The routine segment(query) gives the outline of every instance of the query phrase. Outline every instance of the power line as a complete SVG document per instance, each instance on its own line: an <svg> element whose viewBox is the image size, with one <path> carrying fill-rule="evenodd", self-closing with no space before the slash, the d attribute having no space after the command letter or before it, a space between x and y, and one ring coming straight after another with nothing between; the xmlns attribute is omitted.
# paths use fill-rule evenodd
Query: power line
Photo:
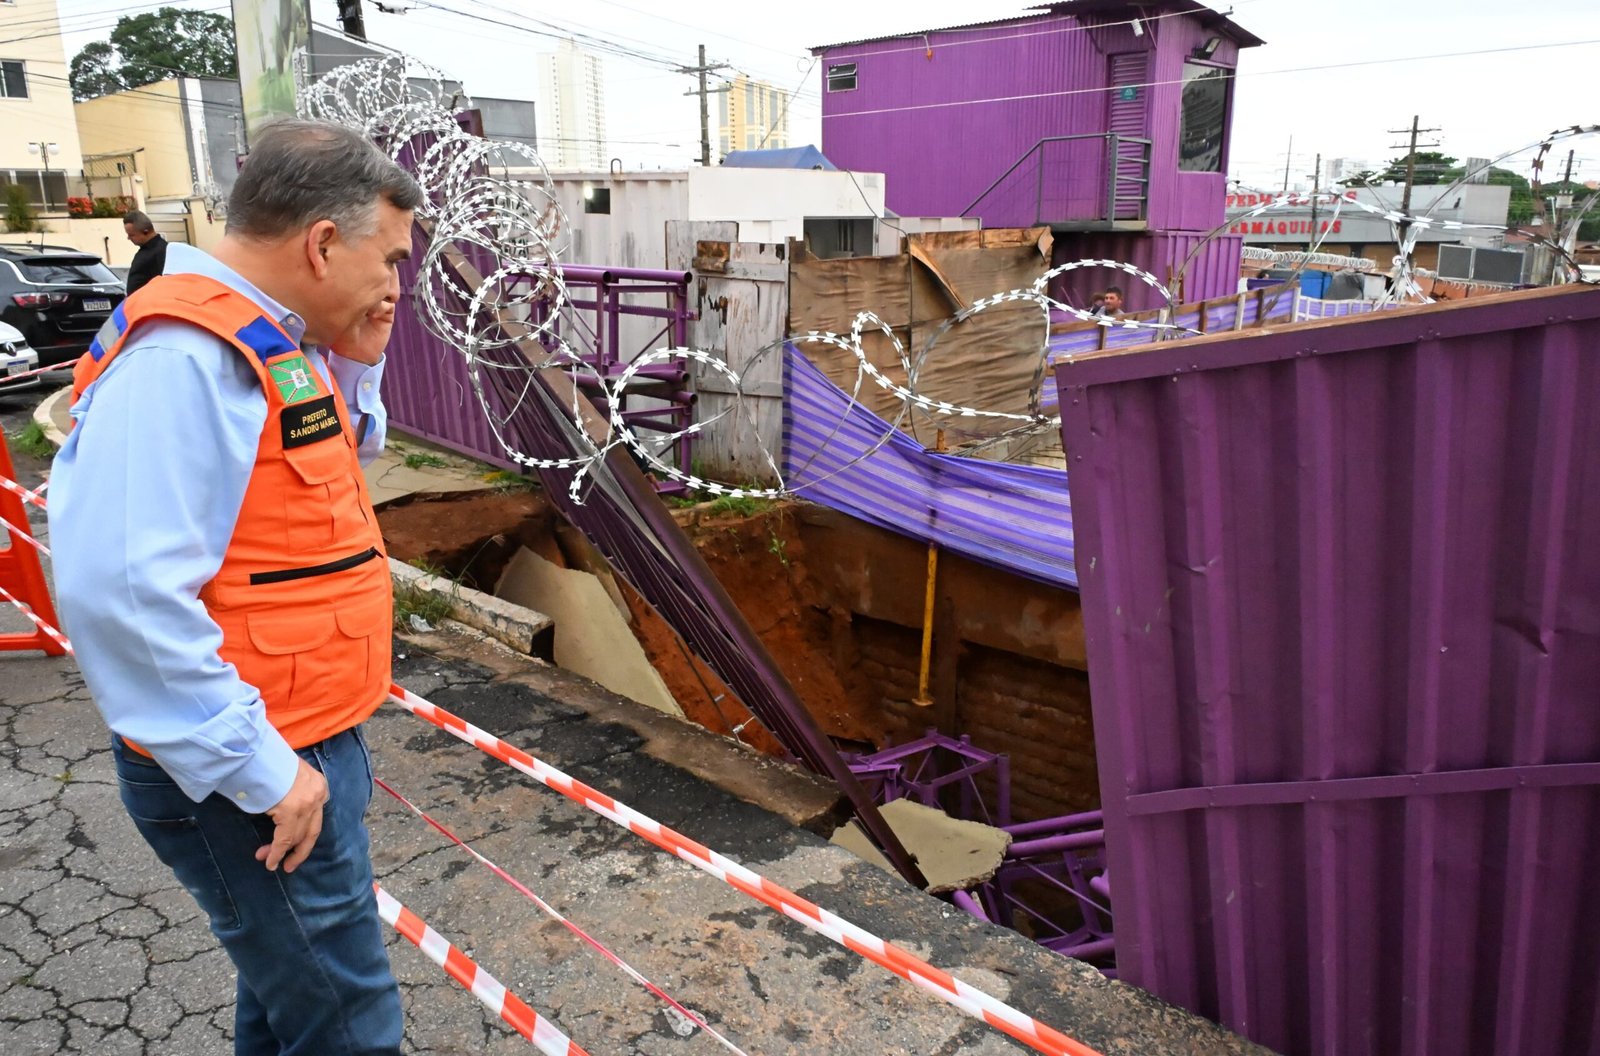
<svg viewBox="0 0 1600 1056"><path fill-rule="evenodd" d="M778 125L783 123L795 93L791 93L786 96L783 108L763 137L757 148L760 149L771 135ZM802 76L801 85L808 78L818 62L818 58L814 56L810 65Z"/></svg>
<svg viewBox="0 0 1600 1056"><path fill-rule="evenodd" d="M619 57L630 58L670 69L677 67L675 61L664 56L649 54L568 28L534 19L528 20L550 28L539 29L532 26L446 6L431 0L417 0L422 6L461 17L515 30L536 36L558 40L583 40L592 50Z"/></svg>
<svg viewBox="0 0 1600 1056"><path fill-rule="evenodd" d="M1234 80L1244 77L1258 77L1404 62L1600 44L1600 39L1590 39L1467 51L1407 56L1242 73L1236 70L1227 70L1221 76L1221 80ZM1128 87L1145 88L1183 84L1182 78L1136 84L1074 89L996 97L854 111L825 115L831 117L870 116L889 113L977 105L988 103L1022 101L1121 91Z"/></svg>
<svg viewBox="0 0 1600 1056"><path fill-rule="evenodd" d="M58 25L58 32L45 32L0 40L0 45L55 37L64 39L69 32L73 34L96 32L106 29L114 29L121 21L120 17L113 21L90 25L81 25L62 28ZM217 14L231 9L225 5L211 8L184 9L195 12ZM97 13L97 17L105 17Z"/></svg>

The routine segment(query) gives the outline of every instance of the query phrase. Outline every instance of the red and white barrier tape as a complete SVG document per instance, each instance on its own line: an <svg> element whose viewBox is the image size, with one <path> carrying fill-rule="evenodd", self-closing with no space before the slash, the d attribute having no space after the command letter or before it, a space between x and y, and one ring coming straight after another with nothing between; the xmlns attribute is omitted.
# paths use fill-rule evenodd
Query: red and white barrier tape
<svg viewBox="0 0 1600 1056"><path fill-rule="evenodd" d="M0 586L0 599L8 601L17 608L44 633L58 644L70 655L76 655L70 642L60 631L41 619L34 611L31 606L17 598L4 588Z"/></svg>
<svg viewBox="0 0 1600 1056"><path fill-rule="evenodd" d="M516 1031L549 1056L588 1056L587 1052L529 1006L390 895L379 884L373 883L380 917L416 946L429 958Z"/></svg>
<svg viewBox="0 0 1600 1056"><path fill-rule="evenodd" d="M391 699L410 712L518 770L809 928L1039 1051L1054 1056L1100 1056L1093 1049L822 908L621 803L577 781L536 758L397 685L391 685Z"/></svg>
<svg viewBox="0 0 1600 1056"><path fill-rule="evenodd" d="M0 383L7 383L44 374L73 368L77 363L75 359L64 363L52 365L47 367L37 368L21 373L0 375Z"/></svg>
<svg viewBox="0 0 1600 1056"><path fill-rule="evenodd" d="M749 1056L717 1031L699 1015L670 996L597 940L593 938L506 871L483 855L380 778L374 778L375 784L406 807L414 814L454 843L531 901L550 917L557 921L650 992L731 1051L742 1056Z"/></svg>
<svg viewBox="0 0 1600 1056"><path fill-rule="evenodd" d="M31 491L16 482L0 475L0 488L18 495L24 502L35 506L40 509L46 509L46 503L43 497L43 493L47 484L42 484L37 490Z"/></svg>
<svg viewBox="0 0 1600 1056"><path fill-rule="evenodd" d="M25 530L15 525L7 519L0 517L0 527L6 529L12 539L18 539L27 543L44 555L51 556L51 551L47 546L36 539Z"/></svg>

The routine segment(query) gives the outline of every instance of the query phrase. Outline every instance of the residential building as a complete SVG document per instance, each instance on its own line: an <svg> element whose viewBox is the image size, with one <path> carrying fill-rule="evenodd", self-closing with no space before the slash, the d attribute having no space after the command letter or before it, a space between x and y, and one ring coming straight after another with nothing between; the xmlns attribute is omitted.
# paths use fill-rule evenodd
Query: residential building
<svg viewBox="0 0 1600 1056"><path fill-rule="evenodd" d="M1107 258L1134 264L1170 286L1188 266L1178 298L1191 302L1235 291L1241 242L1236 234L1207 239L1224 220L1234 72L1242 51L1263 41L1195 0L1073 0L1040 5L1028 16L815 47L823 68L823 152L842 168L886 173L891 210L906 215L975 215L986 227L1048 225L1054 233L1054 259ZM1154 307L1159 298L1131 277L1106 268L1068 272L1057 294L1084 305L1093 291L1115 282L1124 287L1129 308Z"/></svg>
<svg viewBox="0 0 1600 1056"><path fill-rule="evenodd" d="M0 223L0 243L43 243L93 253L114 267L129 264L136 249L127 242L119 214L124 205L143 205L143 187L132 168L133 158L122 159L123 170L118 172L115 161L95 157L95 147L84 147L76 121L67 60L62 43L57 0L0 0L0 196L12 185L22 187L35 213L35 232L10 232L8 224ZM83 196L103 197L100 217L83 216ZM109 171L115 178L90 179L90 175Z"/></svg>
<svg viewBox="0 0 1600 1056"><path fill-rule="evenodd" d="M548 168L554 171L594 171L606 169L608 160L602 59L598 55L585 51L568 38L555 51L536 54L536 97L541 115L538 132L540 152Z"/></svg>
<svg viewBox="0 0 1600 1056"><path fill-rule="evenodd" d="M57 0L5 0L0 3L0 186L21 185L41 218L66 217L67 197L83 194L83 155L74 121L67 62L61 41Z"/></svg>
<svg viewBox="0 0 1600 1056"><path fill-rule="evenodd" d="M1381 164L1375 164L1365 159L1345 157L1323 159L1320 177L1321 186L1326 189L1337 186L1344 180L1355 176L1360 173L1370 171L1381 171L1385 166Z"/></svg>
<svg viewBox="0 0 1600 1056"><path fill-rule="evenodd" d="M75 104L76 120L86 157L89 182L97 192L132 187L160 232L170 241L186 241L208 249L223 237L226 199L237 176L237 159L242 143L243 110L238 82L230 79L174 78Z"/></svg>
<svg viewBox="0 0 1600 1056"><path fill-rule="evenodd" d="M754 80L740 73L730 81L720 118L720 153L725 155L734 150L775 149L789 147L787 99L784 93L767 82Z"/></svg>

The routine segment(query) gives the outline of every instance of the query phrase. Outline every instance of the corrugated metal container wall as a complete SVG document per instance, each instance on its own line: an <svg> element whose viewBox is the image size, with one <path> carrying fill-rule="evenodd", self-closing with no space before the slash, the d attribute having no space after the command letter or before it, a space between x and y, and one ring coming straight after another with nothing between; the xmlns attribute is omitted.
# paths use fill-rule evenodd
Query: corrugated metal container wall
<svg viewBox="0 0 1600 1056"><path fill-rule="evenodd" d="M1237 293L1243 237L1227 234L1203 242L1203 235L1171 233L1057 233L1052 254L1052 267L1079 259L1108 259L1133 264L1168 286L1178 303L1194 302ZM1162 297L1151 287L1129 274L1106 268L1082 268L1064 273L1054 281L1053 293L1067 303L1086 308L1093 293L1115 284L1124 290L1126 311L1140 311L1164 306ZM1201 247L1188 267L1182 291L1172 284L1197 245Z"/></svg>
<svg viewBox="0 0 1600 1056"><path fill-rule="evenodd" d="M1179 171L1179 148L1182 135L1182 111L1184 67L1198 47L1202 47L1213 33L1191 18L1165 18L1158 30L1163 36L1156 54L1152 92L1152 112L1156 117L1151 166L1152 178L1149 218L1151 229L1206 231L1221 225L1225 218L1226 178L1233 134L1231 129L1233 105L1231 98L1225 115L1229 126L1224 135L1219 171L1210 173ZM1237 67L1239 53L1236 44L1224 38L1207 64L1229 68Z"/></svg>
<svg viewBox="0 0 1600 1056"><path fill-rule="evenodd" d="M1292 1056L1558 1056L1600 1052L1600 406L1600 290L1566 287L1241 335L1200 338L1072 361L1058 367L1117 932L1120 976Z"/></svg>
<svg viewBox="0 0 1600 1056"><path fill-rule="evenodd" d="M665 223L688 216L688 172L617 174L555 174L552 178L556 195L568 219L569 233L566 248L560 255L563 263L610 267L667 268ZM660 336L664 320L626 315L619 320L619 342L622 358L631 360L643 348L670 347L670 341ZM608 190L607 213L586 212L585 188ZM667 307L663 294L628 297L626 303ZM584 309L580 314L592 326L594 311Z"/></svg>
<svg viewBox="0 0 1600 1056"><path fill-rule="evenodd" d="M832 49L823 57L824 153L841 168L885 173L889 208L908 215L959 215L1043 137L1105 131L1107 63L1091 35L1072 18L1050 16L970 30L931 33L926 40L909 37ZM1016 193L984 210L985 227L1028 226L1034 222L1036 186L1032 179L1019 181ZM827 66L854 62L857 67L857 89L846 92L827 92ZM1083 178L1099 178L1099 154Z"/></svg>
<svg viewBox="0 0 1600 1056"><path fill-rule="evenodd" d="M385 360L383 396L390 422L396 427L449 448L509 469L517 469L491 431L488 419L470 383L464 355L440 341L420 323L415 311L416 267L429 242L419 228L413 228L413 257L400 264L401 298Z"/></svg>
<svg viewBox="0 0 1600 1056"><path fill-rule="evenodd" d="M905 214L960 215L1044 137L1104 133L1112 124L1111 64L1117 57L1154 48L1138 98L1153 145L1148 217L1151 229L1207 230L1223 222L1226 156L1220 173L1185 173L1177 170L1184 60L1211 35L1194 17L1166 16L1136 37L1123 16L1108 16L1111 26L1085 26L1072 16L1043 15L974 29L945 31L828 49L823 56L823 150L840 167L886 173L889 208ZM1103 196L1104 159L1102 146L1090 144L1050 147L1045 196L1054 202L1096 200ZM980 213L987 227L1032 225L1040 195L1037 166L1025 166L984 199ZM857 65L854 90L828 92L827 67L843 63ZM1239 48L1224 39L1210 60L1214 65L1235 66Z"/></svg>

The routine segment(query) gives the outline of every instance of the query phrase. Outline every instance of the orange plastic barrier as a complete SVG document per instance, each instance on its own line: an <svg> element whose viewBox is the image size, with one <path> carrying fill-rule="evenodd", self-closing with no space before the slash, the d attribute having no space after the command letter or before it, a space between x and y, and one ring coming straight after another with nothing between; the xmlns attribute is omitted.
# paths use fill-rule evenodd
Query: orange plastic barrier
<svg viewBox="0 0 1600 1056"><path fill-rule="evenodd" d="M14 537L9 530L0 525L0 536L8 545L0 551L0 588L30 610L37 620L59 628L59 620L54 610L37 549ZM65 655L64 647L36 624L30 632L0 634L0 651L40 650L51 656ZM22 499L10 489L0 488L0 518L23 529L28 523ZM0 433L0 479L16 482L16 474L3 433Z"/></svg>

